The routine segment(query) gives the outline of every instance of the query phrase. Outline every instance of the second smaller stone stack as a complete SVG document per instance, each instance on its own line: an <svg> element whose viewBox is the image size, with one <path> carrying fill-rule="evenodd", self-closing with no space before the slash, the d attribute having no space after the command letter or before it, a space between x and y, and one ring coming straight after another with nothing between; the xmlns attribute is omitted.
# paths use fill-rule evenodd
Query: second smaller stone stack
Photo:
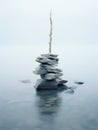
<svg viewBox="0 0 98 130"><path fill-rule="evenodd" d="M37 57L36 61L40 63L39 67L35 69L37 70L34 71L34 73L40 75L41 79L37 80L36 84L35 86L37 90L52 90L57 89L63 86L64 88L64 83L68 82L66 80L62 80L61 77L63 74L62 75L62 70L57 68L58 63L59 59L56 57L59 55L51 54L43 54L39 57Z"/></svg>

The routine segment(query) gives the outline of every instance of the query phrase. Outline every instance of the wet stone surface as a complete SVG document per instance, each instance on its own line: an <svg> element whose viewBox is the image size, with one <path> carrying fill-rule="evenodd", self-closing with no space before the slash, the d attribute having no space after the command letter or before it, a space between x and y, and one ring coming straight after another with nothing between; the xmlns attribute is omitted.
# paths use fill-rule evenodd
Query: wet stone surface
<svg viewBox="0 0 98 130"><path fill-rule="evenodd" d="M62 89L62 85L63 87L66 82L67 84L67 81L65 81L60 78L63 74L61 69L59 69L56 67L58 64L59 59L56 57L59 55L51 54L41 54L41 56L39 57L37 57L36 61L41 64L38 66L40 67L36 68L37 69L33 72L36 74L40 75L41 79L36 81L35 88L38 90L54 90L54 89L56 90L61 87Z"/></svg>

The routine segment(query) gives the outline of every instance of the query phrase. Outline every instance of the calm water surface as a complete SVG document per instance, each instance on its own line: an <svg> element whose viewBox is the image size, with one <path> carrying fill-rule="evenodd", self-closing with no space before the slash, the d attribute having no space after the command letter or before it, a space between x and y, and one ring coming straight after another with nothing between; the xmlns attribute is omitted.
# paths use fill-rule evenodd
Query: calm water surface
<svg viewBox="0 0 98 130"><path fill-rule="evenodd" d="M54 52L58 54L60 59L58 67L62 69L64 74L62 78L70 81L66 84L69 86L73 86L78 87L72 92L65 92L67 91L59 92L52 91L50 92L42 92L40 93L35 91L34 86L36 80L40 77L33 74L32 71L39 65L35 61L36 57L42 53L46 53L42 47L30 46L0 46L0 130L66 130L98 130L98 60L97 55L98 57L97 45L84 45L70 46L72 45L64 47L58 47ZM78 85L73 82L75 81L82 81L86 83L82 85ZM26 80L28 82L22 82Z"/></svg>

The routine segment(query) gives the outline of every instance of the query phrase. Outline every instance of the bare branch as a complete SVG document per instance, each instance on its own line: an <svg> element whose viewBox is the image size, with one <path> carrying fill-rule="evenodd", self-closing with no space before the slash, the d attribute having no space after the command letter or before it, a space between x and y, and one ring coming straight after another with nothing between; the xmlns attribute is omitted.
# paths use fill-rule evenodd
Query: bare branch
<svg viewBox="0 0 98 130"><path fill-rule="evenodd" d="M53 26L52 19L52 10L50 13L50 30L49 39L50 37L49 42L49 53L53 52L52 51L52 31L53 29L52 24Z"/></svg>

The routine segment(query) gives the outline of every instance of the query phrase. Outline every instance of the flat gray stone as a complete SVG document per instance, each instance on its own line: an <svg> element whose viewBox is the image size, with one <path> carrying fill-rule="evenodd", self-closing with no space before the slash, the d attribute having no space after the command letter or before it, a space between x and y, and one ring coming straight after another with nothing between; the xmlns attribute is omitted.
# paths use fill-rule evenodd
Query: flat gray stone
<svg viewBox="0 0 98 130"><path fill-rule="evenodd" d="M57 60L58 62L59 58L58 60L57 55L46 54L42 54L41 57L44 58L45 58L53 60Z"/></svg>
<svg viewBox="0 0 98 130"><path fill-rule="evenodd" d="M47 80L52 80L57 78L63 75L62 73L57 74L53 73L47 73L44 78Z"/></svg>
<svg viewBox="0 0 98 130"><path fill-rule="evenodd" d="M55 54L41 54L41 56L50 57L57 57L59 55Z"/></svg>
<svg viewBox="0 0 98 130"><path fill-rule="evenodd" d="M40 67L41 66L47 70L47 72L59 73L63 71L62 70L55 67L56 66L46 65L42 65L41 63Z"/></svg>
<svg viewBox="0 0 98 130"><path fill-rule="evenodd" d="M41 57L38 57L36 60L37 62L46 64L50 65L54 65L58 64L58 61L57 60L53 60Z"/></svg>
<svg viewBox="0 0 98 130"><path fill-rule="evenodd" d="M41 66L48 70L51 69L55 69L55 66L53 65L41 64L39 65Z"/></svg>
<svg viewBox="0 0 98 130"><path fill-rule="evenodd" d="M47 72L47 70L43 67L40 66L37 68L36 69L34 72L34 73L40 75L38 74L42 75L40 74L46 74Z"/></svg>
<svg viewBox="0 0 98 130"><path fill-rule="evenodd" d="M58 69L47 69L47 72L50 72L58 74L62 72L62 70Z"/></svg>

